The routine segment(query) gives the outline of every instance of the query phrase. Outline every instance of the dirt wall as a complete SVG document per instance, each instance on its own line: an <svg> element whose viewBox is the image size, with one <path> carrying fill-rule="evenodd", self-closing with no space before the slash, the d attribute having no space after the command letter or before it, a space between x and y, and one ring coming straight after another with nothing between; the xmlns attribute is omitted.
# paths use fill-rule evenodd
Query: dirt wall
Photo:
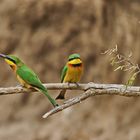
<svg viewBox="0 0 140 140"><path fill-rule="evenodd" d="M125 83L128 78L128 75L122 72L114 72L112 67L110 66L107 58L100 53L105 50L113 47L117 44L120 52L127 55L131 50L133 53L133 62L140 64L140 8L139 10L140 4L139 0L119 0L115 1L111 0L42 0L39 1L31 0L18 1L20 0L0 0L0 53L9 54L14 54L18 56L39 75L42 82L60 82L60 71L67 60L68 55L76 52L80 54L83 60L85 69L81 82L114 83ZM0 140L70 140L119 140L139 140L140 136L139 132L140 126L140 103L139 98L132 98L103 96L91 98L75 106L55 115L47 120L43 120L40 116L48 110L52 108L46 97L38 93L34 94L32 93L28 95L26 94L2 96L0 98ZM0 87L14 86L18 84L14 75L8 66L1 60L0 63L1 66L0 71ZM76 95L80 92L72 92L68 91L67 95L67 99ZM58 91L49 91L54 98L60 92ZM135 85L139 85L140 81L138 77L137 79Z"/></svg>

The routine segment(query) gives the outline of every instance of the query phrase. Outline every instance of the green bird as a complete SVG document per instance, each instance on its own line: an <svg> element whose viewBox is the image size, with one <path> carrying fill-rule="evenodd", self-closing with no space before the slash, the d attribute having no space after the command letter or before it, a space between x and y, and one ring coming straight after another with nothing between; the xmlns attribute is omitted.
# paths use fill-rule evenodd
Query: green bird
<svg viewBox="0 0 140 140"><path fill-rule="evenodd" d="M13 55L8 55L0 54L0 57L4 58L4 60L5 60L7 64L9 64L11 68L12 68L15 73L18 80L21 84L23 86L27 88L31 88L36 89L36 90L41 92L45 94L48 98L50 102L51 102L54 107L58 106L58 105L54 99L49 95L47 89L45 88L40 80L36 74L29 68L17 57Z"/></svg>
<svg viewBox="0 0 140 140"><path fill-rule="evenodd" d="M80 81L82 73L83 73L83 66L82 61L80 57L80 55L75 53L76 54L71 54L68 59L68 61L64 67L61 74L61 82L64 83L68 82L69 83L76 83ZM55 98L57 99L65 99L65 97L66 89L62 89L64 90L61 90L60 94Z"/></svg>

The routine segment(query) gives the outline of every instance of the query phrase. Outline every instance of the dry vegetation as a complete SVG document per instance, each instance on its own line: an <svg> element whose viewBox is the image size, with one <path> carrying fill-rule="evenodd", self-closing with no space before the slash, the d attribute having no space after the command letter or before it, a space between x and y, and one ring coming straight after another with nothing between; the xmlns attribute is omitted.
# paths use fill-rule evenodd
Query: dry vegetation
<svg viewBox="0 0 140 140"><path fill-rule="evenodd" d="M100 54L104 51L115 46L117 44L120 52L124 54L128 54L130 50L133 52L133 62L140 64L140 11L140 4L139 0L119 0L115 1L111 0L49 0L42 0L38 1L32 0L26 0L22 1L16 0L0 0L0 52L7 54L15 54L19 56L32 68L36 71L43 82L60 82L60 70L70 53L76 52L80 53L85 65L85 72L81 82L113 83L124 83L129 75L119 71L114 72L112 67L110 66L106 57ZM43 95L38 93L38 94L7 95L7 96L0 97L0 140L24 140L25 138L29 140L76 140L90 140L94 139L99 140L140 140L140 135L139 131L140 127L140 98L112 97L105 96L99 97L94 97L80 104L49 118L49 120L44 120L40 117L51 107L47 99ZM11 71L3 61L0 61L1 68L0 69L0 86L2 87L16 85L17 83L15 77ZM79 93L72 91L67 94L67 98L73 97ZM59 91L50 91L53 97L57 95ZM139 85L140 81L138 76L135 84Z"/></svg>

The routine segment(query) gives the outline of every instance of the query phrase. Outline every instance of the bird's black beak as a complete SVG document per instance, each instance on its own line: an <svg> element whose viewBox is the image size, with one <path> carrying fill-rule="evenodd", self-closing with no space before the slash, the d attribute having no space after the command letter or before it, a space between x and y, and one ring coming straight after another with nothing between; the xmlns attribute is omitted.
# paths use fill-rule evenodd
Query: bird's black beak
<svg viewBox="0 0 140 140"><path fill-rule="evenodd" d="M16 62L10 57L8 55L0 54L0 57L6 60L9 60L13 62L14 63Z"/></svg>
<svg viewBox="0 0 140 140"><path fill-rule="evenodd" d="M6 59L13 61L13 59L7 55L1 54L0 53L0 57Z"/></svg>
<svg viewBox="0 0 140 140"><path fill-rule="evenodd" d="M0 54L0 57L3 58L7 58L7 56L3 54Z"/></svg>

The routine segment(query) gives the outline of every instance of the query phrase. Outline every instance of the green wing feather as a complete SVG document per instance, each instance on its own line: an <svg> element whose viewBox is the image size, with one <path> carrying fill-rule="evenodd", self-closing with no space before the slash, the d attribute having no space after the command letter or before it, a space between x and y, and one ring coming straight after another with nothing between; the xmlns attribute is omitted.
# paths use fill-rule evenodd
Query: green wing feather
<svg viewBox="0 0 140 140"><path fill-rule="evenodd" d="M20 68L18 68L16 72L20 77L21 78L28 84L39 89L39 90L45 94L53 105L54 107L57 106L58 106L58 105L53 98L49 95L47 90L43 85L36 74L30 69L25 65L21 66Z"/></svg>
<svg viewBox="0 0 140 140"><path fill-rule="evenodd" d="M69 68L65 65L63 68L61 75L61 81L62 83L66 75L68 69Z"/></svg>
<svg viewBox="0 0 140 140"><path fill-rule="evenodd" d="M23 65L23 66L17 69L17 74L28 84L38 88L41 89L45 90L45 88L42 84L37 75L30 69L25 65Z"/></svg>

